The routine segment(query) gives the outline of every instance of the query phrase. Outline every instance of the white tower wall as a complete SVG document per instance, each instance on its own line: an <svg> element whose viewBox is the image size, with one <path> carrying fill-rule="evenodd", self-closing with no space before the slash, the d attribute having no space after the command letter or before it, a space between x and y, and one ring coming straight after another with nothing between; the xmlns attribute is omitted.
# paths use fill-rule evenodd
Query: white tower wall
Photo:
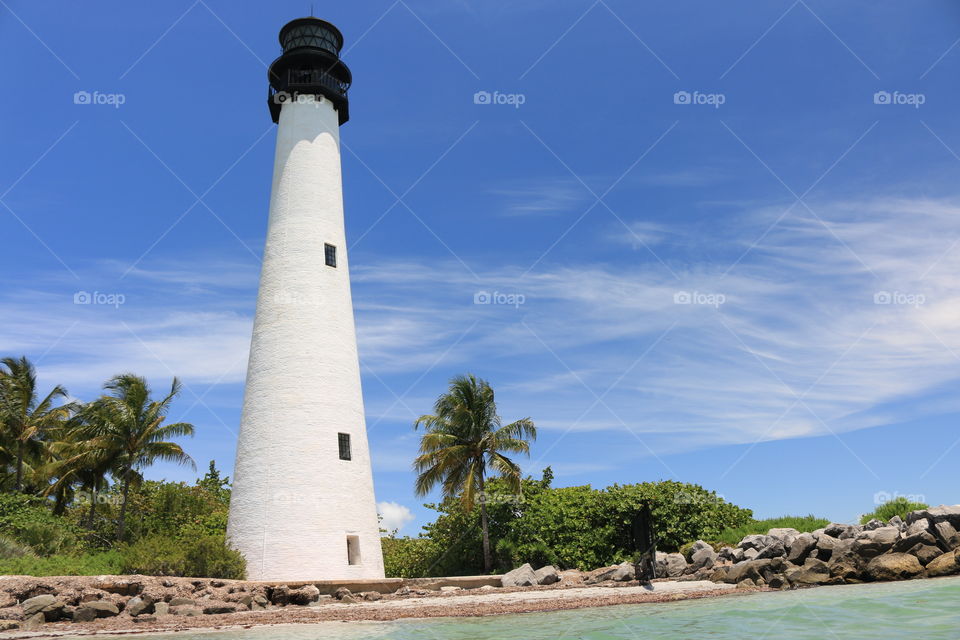
<svg viewBox="0 0 960 640"><path fill-rule="evenodd" d="M228 539L246 557L248 580L300 580L384 578L384 572L362 398L344 227L338 114L329 101L321 97L303 96L282 106L279 120L268 229L247 376L229 517ZM338 438L339 433L350 434L351 460L340 460ZM353 565L348 557L348 536L359 540L359 560ZM324 244L336 246L336 267L326 266Z"/></svg>

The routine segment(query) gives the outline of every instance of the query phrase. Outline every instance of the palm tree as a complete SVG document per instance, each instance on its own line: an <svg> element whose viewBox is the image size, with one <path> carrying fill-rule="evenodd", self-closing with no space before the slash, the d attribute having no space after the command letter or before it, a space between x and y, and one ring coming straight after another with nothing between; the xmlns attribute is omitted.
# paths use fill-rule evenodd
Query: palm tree
<svg viewBox="0 0 960 640"><path fill-rule="evenodd" d="M122 498L117 529L117 540L122 542L125 532L126 514L130 485L142 481L141 470L159 460L170 461L195 467L191 458L170 438L194 435L194 425L186 423L163 424L172 402L180 392L182 384L174 377L170 392L160 401L151 400L151 391L145 379L131 374L123 374L110 379L103 388L110 393L87 405L82 412L89 436L95 443L96 453L88 453L92 459L103 461L122 486ZM91 478L86 481L96 488L96 480Z"/></svg>
<svg viewBox="0 0 960 640"><path fill-rule="evenodd" d="M472 512L478 495L480 500L484 570L488 574L492 567L485 490L489 472L497 472L515 494L520 492L521 473L518 465L505 456L503 452L529 454L529 441L536 440L536 428L531 418L524 418L503 426L496 409L493 390L487 382L469 375L452 377L448 391L436 400L433 415L423 415L415 422L414 429L424 427L419 454L413 466L418 475L414 487L418 496L425 496L439 483L445 499L459 495L464 511Z"/></svg>
<svg viewBox="0 0 960 640"><path fill-rule="evenodd" d="M38 400L36 375L35 368L26 357L16 358L7 357L0 360L0 427L3 433L3 447L15 468L14 490L22 492L25 468L28 456L38 456L42 447L44 433L61 425L70 415L73 405L67 403L55 406L57 399L67 398L67 390L57 384L42 400Z"/></svg>

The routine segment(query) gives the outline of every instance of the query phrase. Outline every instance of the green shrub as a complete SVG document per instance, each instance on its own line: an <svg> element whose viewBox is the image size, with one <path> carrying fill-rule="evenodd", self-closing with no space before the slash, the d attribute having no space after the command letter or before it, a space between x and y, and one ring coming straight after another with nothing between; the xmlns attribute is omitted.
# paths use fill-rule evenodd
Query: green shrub
<svg viewBox="0 0 960 640"><path fill-rule="evenodd" d="M809 515L804 517L796 516L789 516L760 520L753 520L741 526L724 529L715 539L727 546L733 546L749 535L765 534L772 528L794 528L801 532L810 532L825 527L830 524L829 520Z"/></svg>
<svg viewBox="0 0 960 640"><path fill-rule="evenodd" d="M906 517L910 512L929 508L928 504L917 502L912 502L904 497L897 497L880 505L872 512L862 516L861 520L861 524L865 524L872 519L876 519L887 522L895 516L897 516L906 521Z"/></svg>
<svg viewBox="0 0 960 640"><path fill-rule="evenodd" d="M438 553L435 543L427 537L400 537L390 536L380 538L386 576L392 578L403 578L420 577L429 575L438 557Z"/></svg>
<svg viewBox="0 0 960 640"><path fill-rule="evenodd" d="M4 560L34 555L33 549L29 546L7 537L0 536L0 560Z"/></svg>
<svg viewBox="0 0 960 640"><path fill-rule="evenodd" d="M243 579L245 575L245 561L240 553L229 548L222 537L207 536L191 540L177 540L161 536L150 536L125 546L122 550L122 572L153 575L232 579Z"/></svg>
<svg viewBox="0 0 960 640"><path fill-rule="evenodd" d="M44 556L51 556L61 554L67 554L79 547L79 537L63 522L31 522L23 527L18 537L20 541L30 546L38 554Z"/></svg>
<svg viewBox="0 0 960 640"><path fill-rule="evenodd" d="M47 500L39 497L16 493L0 495L0 530L5 535L21 543L30 545L40 555L51 555L79 550L81 530L63 518L53 515Z"/></svg>
<svg viewBox="0 0 960 640"><path fill-rule="evenodd" d="M122 563L120 553L115 551L76 555L59 555L47 557L42 557L27 555L17 558L0 560L0 575L27 575L40 577L51 576L115 575L122 574Z"/></svg>

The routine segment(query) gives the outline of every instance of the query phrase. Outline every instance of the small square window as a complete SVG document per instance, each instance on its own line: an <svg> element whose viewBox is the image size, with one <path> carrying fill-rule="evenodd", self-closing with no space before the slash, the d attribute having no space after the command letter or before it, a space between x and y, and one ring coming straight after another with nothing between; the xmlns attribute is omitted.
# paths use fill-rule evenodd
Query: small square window
<svg viewBox="0 0 960 640"><path fill-rule="evenodd" d="M325 262L327 266L333 267L337 267L336 258L336 246L329 244L324 244L325 258Z"/></svg>
<svg viewBox="0 0 960 640"><path fill-rule="evenodd" d="M350 434L342 433L338 433L339 457L342 460L351 460L351 455Z"/></svg>

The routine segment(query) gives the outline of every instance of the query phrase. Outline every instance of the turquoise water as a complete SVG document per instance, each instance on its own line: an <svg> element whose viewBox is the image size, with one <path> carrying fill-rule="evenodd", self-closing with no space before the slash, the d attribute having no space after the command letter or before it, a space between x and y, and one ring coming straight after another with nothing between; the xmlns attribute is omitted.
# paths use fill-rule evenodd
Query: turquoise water
<svg viewBox="0 0 960 640"><path fill-rule="evenodd" d="M177 633L176 638L186 640L486 640L677 640L694 639L725 640L757 638L796 640L867 639L872 640L912 638L931 640L960 638L960 577L896 583L827 587L799 591L755 594L746 596L669 603L617 606L557 612L475 618L451 618L401 621L386 623L325 623L197 634Z"/></svg>

